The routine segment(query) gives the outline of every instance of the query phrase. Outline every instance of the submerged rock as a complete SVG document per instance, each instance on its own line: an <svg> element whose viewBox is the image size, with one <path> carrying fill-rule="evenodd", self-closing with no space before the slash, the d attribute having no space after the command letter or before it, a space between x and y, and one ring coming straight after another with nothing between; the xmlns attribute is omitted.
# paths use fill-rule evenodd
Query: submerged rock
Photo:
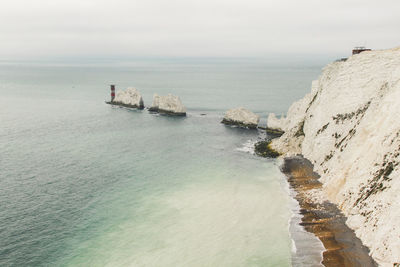
<svg viewBox="0 0 400 267"><path fill-rule="evenodd" d="M149 111L153 112L157 112L161 114L164 114L178 116L186 116L186 108L182 103L179 97L169 94L166 96L159 96L158 94L154 94L153 99L152 105L149 109Z"/></svg>
<svg viewBox="0 0 400 267"><path fill-rule="evenodd" d="M127 88L125 91L119 90L117 92L114 101L110 102L110 104L119 105L127 107L134 108L143 109L144 105L142 97L140 93L135 89L137 88L129 87L131 88Z"/></svg>
<svg viewBox="0 0 400 267"><path fill-rule="evenodd" d="M226 112L224 117L221 123L223 123L227 125L236 125L242 127L250 128L252 129L256 129L259 122L260 117L252 112L242 107L234 109L231 109Z"/></svg>

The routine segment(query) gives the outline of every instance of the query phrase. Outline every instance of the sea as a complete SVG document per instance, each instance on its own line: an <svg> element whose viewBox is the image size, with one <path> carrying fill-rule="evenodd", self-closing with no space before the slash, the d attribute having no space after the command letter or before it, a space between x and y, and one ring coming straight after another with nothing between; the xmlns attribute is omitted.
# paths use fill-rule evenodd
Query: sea
<svg viewBox="0 0 400 267"><path fill-rule="evenodd" d="M322 245L313 235L305 232L299 224L298 204L293 199L293 194L279 168L279 160L256 157L253 151L254 143L267 137L264 131L243 129L224 125L220 122L226 110L242 106L260 115L261 125L265 125L269 113L284 114L292 103L310 91L311 81L317 78L323 65L314 63L276 63L263 59L138 58L127 61L75 62L24 62L0 61L0 266L183 266L231 267L238 266L320 266ZM118 90L134 86L142 93L145 106L150 106L154 92L163 95L170 93L179 96L187 109L187 117L171 117L151 114L147 111L115 107L105 104L110 98L110 84L115 84Z"/></svg>

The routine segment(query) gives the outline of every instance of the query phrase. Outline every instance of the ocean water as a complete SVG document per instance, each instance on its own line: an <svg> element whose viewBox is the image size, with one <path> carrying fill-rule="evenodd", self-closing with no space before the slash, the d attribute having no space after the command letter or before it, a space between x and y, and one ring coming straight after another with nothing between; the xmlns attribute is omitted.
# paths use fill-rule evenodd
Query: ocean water
<svg viewBox="0 0 400 267"><path fill-rule="evenodd" d="M224 126L220 122L225 110L242 105L261 115L263 124L269 112L284 113L292 102L300 98L309 91L312 80L318 77L321 67L312 65L278 66L259 60L153 60L134 61L122 64L98 64L0 63L0 266L309 266L318 265L321 250L318 241L298 226L297 207L276 160L259 158L252 154L252 144L264 136L263 132ZM150 105L153 93L179 95L188 109L187 118L175 118L150 114L146 110L140 111L111 107L103 102L109 99L109 86L114 82L119 90L132 85L141 91L146 105Z"/></svg>

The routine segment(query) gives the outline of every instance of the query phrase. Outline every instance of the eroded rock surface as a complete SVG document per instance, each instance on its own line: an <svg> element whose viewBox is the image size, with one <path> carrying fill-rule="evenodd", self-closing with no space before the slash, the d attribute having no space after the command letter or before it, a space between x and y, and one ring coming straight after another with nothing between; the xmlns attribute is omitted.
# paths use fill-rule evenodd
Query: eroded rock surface
<svg viewBox="0 0 400 267"><path fill-rule="evenodd" d="M115 99L110 104L120 105L122 106L134 108L143 109L144 105L142 97L140 93L136 88L130 87L131 88L127 88L124 92L123 90L118 90L116 94Z"/></svg>
<svg viewBox="0 0 400 267"><path fill-rule="evenodd" d="M171 94L169 94L166 96L159 96L158 94L154 94L153 99L152 105L149 109L149 111L153 112L157 112L161 114L164 114L178 116L186 116L186 108L183 104L180 98Z"/></svg>
<svg viewBox="0 0 400 267"><path fill-rule="evenodd" d="M224 119L223 117L222 123L229 125L236 125L242 127L250 128L252 129L256 129L260 119L260 117L252 112L242 107L234 109L232 109L228 110L225 114Z"/></svg>

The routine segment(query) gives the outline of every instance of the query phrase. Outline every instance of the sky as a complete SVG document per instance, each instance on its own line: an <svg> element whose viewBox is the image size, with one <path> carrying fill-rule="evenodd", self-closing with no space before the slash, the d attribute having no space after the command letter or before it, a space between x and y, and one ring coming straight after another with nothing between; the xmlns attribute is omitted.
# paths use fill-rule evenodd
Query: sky
<svg viewBox="0 0 400 267"><path fill-rule="evenodd" d="M0 60L69 58L168 57L264 57L284 55L336 55L340 56L348 54L354 46L367 46L374 49L380 49L400 46L400 0L300 0L111 0L0 0Z"/></svg>

